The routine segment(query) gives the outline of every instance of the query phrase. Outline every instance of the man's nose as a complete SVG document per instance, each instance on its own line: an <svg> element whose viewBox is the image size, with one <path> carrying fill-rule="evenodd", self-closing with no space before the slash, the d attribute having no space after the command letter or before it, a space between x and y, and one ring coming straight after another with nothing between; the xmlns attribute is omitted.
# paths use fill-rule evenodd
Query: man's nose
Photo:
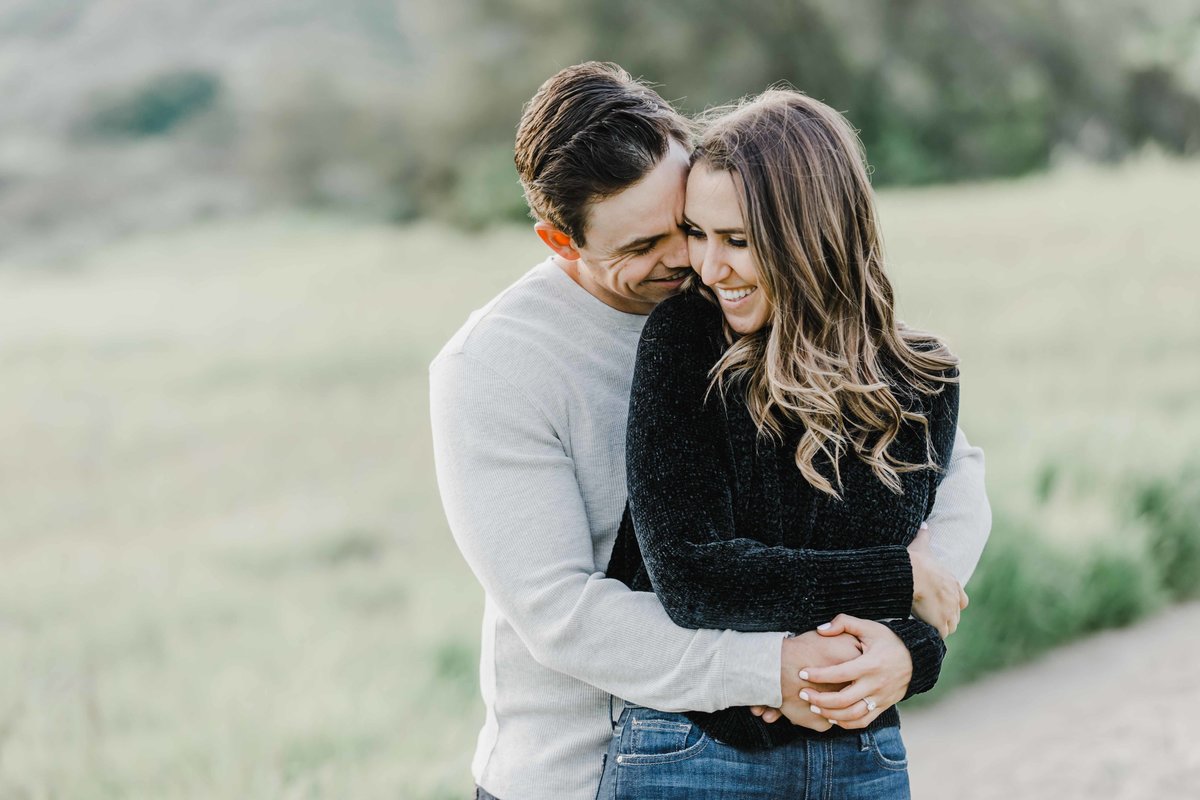
<svg viewBox="0 0 1200 800"><path fill-rule="evenodd" d="M670 269L688 268L690 264L687 238L682 229L677 229L671 236L664 251L662 260L664 265Z"/></svg>

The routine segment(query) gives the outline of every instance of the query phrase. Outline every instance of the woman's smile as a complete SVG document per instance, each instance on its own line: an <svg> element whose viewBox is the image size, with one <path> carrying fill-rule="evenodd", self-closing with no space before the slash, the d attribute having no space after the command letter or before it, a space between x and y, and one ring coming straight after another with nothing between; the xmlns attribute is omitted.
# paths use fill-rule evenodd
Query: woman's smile
<svg viewBox="0 0 1200 800"><path fill-rule="evenodd" d="M720 287L714 287L715 290L723 305L730 308L735 308L746 300L758 287L753 286L749 287L742 287L734 289L728 289Z"/></svg>

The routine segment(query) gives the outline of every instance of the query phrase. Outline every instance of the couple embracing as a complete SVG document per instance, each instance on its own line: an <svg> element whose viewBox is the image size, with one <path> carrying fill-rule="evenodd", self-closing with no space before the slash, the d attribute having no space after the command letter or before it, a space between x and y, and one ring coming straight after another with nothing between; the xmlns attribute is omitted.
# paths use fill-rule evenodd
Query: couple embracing
<svg viewBox="0 0 1200 800"><path fill-rule="evenodd" d="M896 317L867 170L855 131L836 111L794 90L771 90L694 124L616 65L592 62L564 69L544 83L525 109L516 138L516 167L548 257L470 318L431 364L431 408L438 481L450 529L485 592L480 679L487 714L471 763L479 797L506 800L590 800L594 798L905 798L910 794L896 702L932 687L967 596L962 591L991 528L980 452L958 431L958 361L937 337L905 327Z"/></svg>

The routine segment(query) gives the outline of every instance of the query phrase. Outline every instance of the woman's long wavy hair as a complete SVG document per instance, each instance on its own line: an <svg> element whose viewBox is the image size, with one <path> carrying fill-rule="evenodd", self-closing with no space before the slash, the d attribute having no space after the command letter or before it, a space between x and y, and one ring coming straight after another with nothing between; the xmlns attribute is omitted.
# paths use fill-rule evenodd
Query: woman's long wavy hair
<svg viewBox="0 0 1200 800"><path fill-rule="evenodd" d="M852 126L834 109L795 90L771 89L756 97L711 114L692 160L711 169L730 172L738 189L749 245L759 270L759 285L772 309L766 326L741 338L725 327L731 345L712 370L712 388L723 392L727 385L744 385L751 414L760 431L782 439L787 422L803 427L794 459L808 483L831 496L841 497L840 457L852 450L893 493L903 493L899 473L937 467L919 396L937 395L954 377L957 358L934 336L909 329L895 319L893 290L884 270L881 236L862 146ZM893 444L905 424L917 425L925 437L924 462L911 463L895 456Z"/></svg>

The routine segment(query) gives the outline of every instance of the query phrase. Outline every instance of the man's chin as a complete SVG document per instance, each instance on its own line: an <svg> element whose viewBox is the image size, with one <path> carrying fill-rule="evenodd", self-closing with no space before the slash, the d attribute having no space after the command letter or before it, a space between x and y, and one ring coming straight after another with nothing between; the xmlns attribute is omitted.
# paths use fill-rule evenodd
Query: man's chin
<svg viewBox="0 0 1200 800"><path fill-rule="evenodd" d="M651 290L643 286L643 290L639 293L641 301L648 304L655 305L679 293L680 289L677 287L656 287Z"/></svg>

